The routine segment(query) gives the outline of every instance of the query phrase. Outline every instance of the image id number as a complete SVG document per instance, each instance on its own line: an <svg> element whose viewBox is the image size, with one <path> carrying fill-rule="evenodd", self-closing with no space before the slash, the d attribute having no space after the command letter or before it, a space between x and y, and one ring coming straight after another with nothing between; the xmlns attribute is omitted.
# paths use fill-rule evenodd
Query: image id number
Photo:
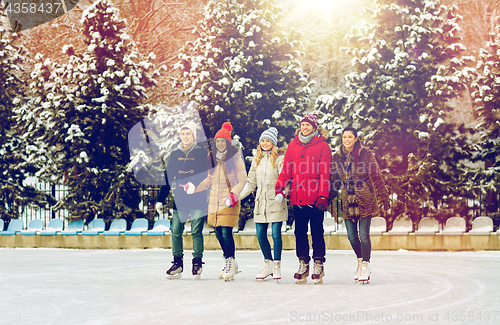
<svg viewBox="0 0 500 325"><path fill-rule="evenodd" d="M7 14L13 13L18 14L20 13L27 14L46 13L51 14L52 12L57 13L61 7L62 3L48 3L44 4L43 2L38 5L34 3L28 4L30 3L8 3L6 10Z"/></svg>
<svg viewBox="0 0 500 325"><path fill-rule="evenodd" d="M482 322L495 321L499 313L498 311L491 311L493 312L487 311L482 312L468 311L469 312L463 311L453 311L451 312L447 312L444 316L444 320L449 321L455 321L453 322L459 321L466 322L464 321L473 322L471 321Z"/></svg>

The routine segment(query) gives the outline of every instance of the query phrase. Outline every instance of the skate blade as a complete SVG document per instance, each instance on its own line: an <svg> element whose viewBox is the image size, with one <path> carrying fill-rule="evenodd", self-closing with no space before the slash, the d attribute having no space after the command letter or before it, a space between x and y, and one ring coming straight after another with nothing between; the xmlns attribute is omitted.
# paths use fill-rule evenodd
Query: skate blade
<svg viewBox="0 0 500 325"><path fill-rule="evenodd" d="M256 276L256 280L261 280L262 281L266 279L271 276L272 278L272 274L270 274L264 277L259 277L261 278L257 277Z"/></svg>
<svg viewBox="0 0 500 325"><path fill-rule="evenodd" d="M314 283L317 284L322 284L323 282L323 280L321 279L314 279Z"/></svg>
<svg viewBox="0 0 500 325"><path fill-rule="evenodd" d="M200 280L201 279L201 275L197 274L198 275L194 275L194 279L196 280Z"/></svg>
<svg viewBox="0 0 500 325"><path fill-rule="evenodd" d="M295 283L298 284L303 284L307 283L307 278L303 279L295 279Z"/></svg>
<svg viewBox="0 0 500 325"><path fill-rule="evenodd" d="M229 282L234 280L234 278L230 277L232 278L226 278L228 279L224 278L225 282Z"/></svg>
<svg viewBox="0 0 500 325"><path fill-rule="evenodd" d="M179 274L171 275L167 275L167 279L179 279L183 276L182 275L180 272Z"/></svg>

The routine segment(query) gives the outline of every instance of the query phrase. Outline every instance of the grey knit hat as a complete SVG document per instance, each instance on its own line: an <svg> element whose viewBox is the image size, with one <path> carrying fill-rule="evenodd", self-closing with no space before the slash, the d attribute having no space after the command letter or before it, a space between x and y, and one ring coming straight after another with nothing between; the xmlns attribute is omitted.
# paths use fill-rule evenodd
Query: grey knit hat
<svg viewBox="0 0 500 325"><path fill-rule="evenodd" d="M267 139L271 141L274 145L275 146L277 146L277 142L278 130L274 127L272 127L262 133L259 139L259 143L260 143L262 139Z"/></svg>

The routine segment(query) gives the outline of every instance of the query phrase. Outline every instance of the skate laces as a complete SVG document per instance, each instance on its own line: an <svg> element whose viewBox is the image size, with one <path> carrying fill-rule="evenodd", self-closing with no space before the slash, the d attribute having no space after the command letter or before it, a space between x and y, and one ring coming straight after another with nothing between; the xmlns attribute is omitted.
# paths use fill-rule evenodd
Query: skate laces
<svg viewBox="0 0 500 325"><path fill-rule="evenodd" d="M313 273L317 273L318 274L322 272L323 265L322 264L314 263L314 269Z"/></svg>
<svg viewBox="0 0 500 325"><path fill-rule="evenodd" d="M299 266L299 273L305 273L307 271L307 267L308 265L304 262L301 261L301 262Z"/></svg>

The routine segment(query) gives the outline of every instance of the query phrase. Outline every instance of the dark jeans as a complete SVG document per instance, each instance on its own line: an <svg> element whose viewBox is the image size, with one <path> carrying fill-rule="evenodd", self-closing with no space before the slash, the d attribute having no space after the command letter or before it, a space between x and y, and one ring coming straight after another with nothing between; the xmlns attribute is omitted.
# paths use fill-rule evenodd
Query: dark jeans
<svg viewBox="0 0 500 325"><path fill-rule="evenodd" d="M225 258L234 257L235 255L235 244L233 236L233 228L231 227L215 227L215 231L216 237L218 240L222 249Z"/></svg>
<svg viewBox="0 0 500 325"><path fill-rule="evenodd" d="M294 206L295 224L295 230L294 232L296 240L296 254L299 259L309 263L310 259L309 253L308 226L310 224L311 231L313 254L313 260L320 260L321 262L325 262L326 249L325 246L323 222L324 218L324 212L319 210L314 206Z"/></svg>
<svg viewBox="0 0 500 325"><path fill-rule="evenodd" d="M273 260L269 241L267 237L267 231L269 223L256 223L256 231L257 237L260 247L265 259ZM272 235L274 246L274 260L281 260L282 246L282 238L281 234L282 222L271 222Z"/></svg>
<svg viewBox="0 0 500 325"><path fill-rule="evenodd" d="M371 251L370 229L371 221L372 217L370 216L353 221L349 219L345 219L345 223L349 240L357 258L361 258L365 261L370 261Z"/></svg>
<svg viewBox="0 0 500 325"><path fill-rule="evenodd" d="M172 235L172 253L174 257L183 257L183 235L186 219L187 221L190 214L191 218L191 233L193 241L193 257L202 258L204 249L204 241L202 232L205 220L203 213L203 210L197 210L183 211L173 210L173 216L171 229Z"/></svg>

